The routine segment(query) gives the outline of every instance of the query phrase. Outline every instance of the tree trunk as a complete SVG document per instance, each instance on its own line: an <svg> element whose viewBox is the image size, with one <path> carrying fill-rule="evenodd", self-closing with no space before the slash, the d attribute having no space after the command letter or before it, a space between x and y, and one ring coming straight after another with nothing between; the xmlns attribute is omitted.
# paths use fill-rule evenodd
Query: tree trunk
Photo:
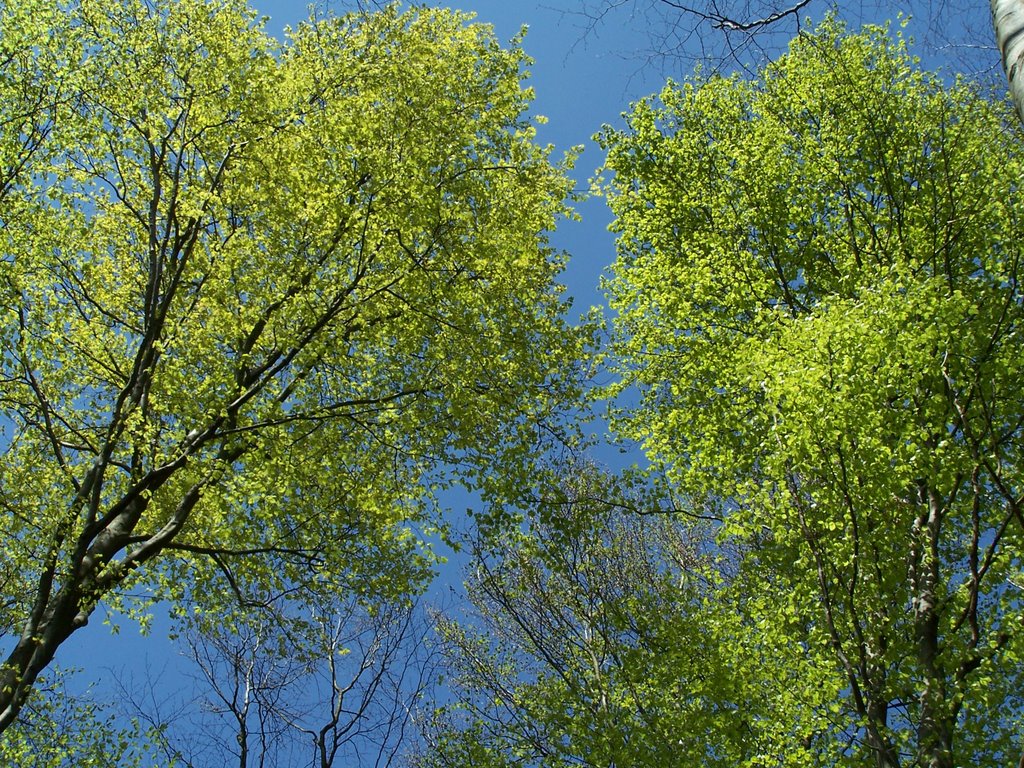
<svg viewBox="0 0 1024 768"><path fill-rule="evenodd" d="M990 0L997 43L1002 59L1003 67L1008 79L1010 94L1019 117L1024 121L1024 0Z"/></svg>

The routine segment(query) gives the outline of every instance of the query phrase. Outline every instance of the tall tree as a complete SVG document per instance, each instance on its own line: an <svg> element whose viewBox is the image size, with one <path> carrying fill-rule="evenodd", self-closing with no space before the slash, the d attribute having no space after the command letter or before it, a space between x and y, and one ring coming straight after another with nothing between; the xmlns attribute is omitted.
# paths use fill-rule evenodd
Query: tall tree
<svg viewBox="0 0 1024 768"><path fill-rule="evenodd" d="M678 516L651 494L628 491L590 466L569 468L563 483L530 511L525 529L476 546L466 573L471 610L439 618L450 677L451 699L426 725L425 749L415 764L422 768L538 766L543 768L652 766L829 766L838 751L828 738L832 729L824 713L843 682L785 633L765 631L758 601L773 583L773 574L763 570L756 581L734 570L735 553L714 546L709 523Z"/></svg>
<svg viewBox="0 0 1024 768"><path fill-rule="evenodd" d="M777 611L807 630L800 642L829 653L845 679L841 707L853 764L951 766L1006 764L1020 754L1022 616L1020 556L1024 525L1024 401L1019 383L1024 379L1020 177L1024 167L1017 124L1007 107L919 70L902 41L877 28L852 34L830 23L793 41L790 51L753 80L712 78L675 85L635 107L624 131L605 130L609 201L615 215L619 254L607 287L616 316L614 353L623 386L638 387L639 398L615 417L618 431L637 440L694 503L724 510L726 535L748 543L756 554L747 567L787 572L792 589Z"/></svg>
<svg viewBox="0 0 1024 768"><path fill-rule="evenodd" d="M14 723L39 675L100 602L131 610L120 598L129 588L215 616L234 603L310 588L383 591L399 565L422 556L407 523L434 524L432 494L459 477L496 501L527 487L539 428L558 433L558 404L574 391L575 334L566 328L556 277L561 265L543 235L561 214L570 183L533 139L522 80L526 58L516 45L504 51L489 29L448 11L397 11L318 19L298 26L284 45L275 41L241 0L83 0L62 5L30 0L0 4L0 399L4 437L0 449L0 649L0 732ZM352 563L362 563L363 584L348 579Z"/></svg>
<svg viewBox="0 0 1024 768"><path fill-rule="evenodd" d="M118 694L132 718L150 725L153 752L158 748L165 762L190 768L229 766L240 768L298 765L328 768L335 766L370 766L386 768L412 747L413 715L437 674L436 654L428 639L429 627L423 608L408 600L377 601L361 597L332 595L297 606L281 599L268 608L242 612L229 623L212 624L203 617L191 623L180 639L191 664L194 690L183 690L154 679L121 681Z"/></svg>

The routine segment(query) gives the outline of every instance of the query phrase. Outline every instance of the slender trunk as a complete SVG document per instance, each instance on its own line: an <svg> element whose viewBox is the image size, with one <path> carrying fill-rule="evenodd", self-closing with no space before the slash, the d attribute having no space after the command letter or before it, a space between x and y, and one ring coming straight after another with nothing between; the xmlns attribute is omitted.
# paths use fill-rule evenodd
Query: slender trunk
<svg viewBox="0 0 1024 768"><path fill-rule="evenodd" d="M874 755L874 761L877 768L900 768L900 760L899 753L896 747L886 735L888 714L888 703L878 700L870 700L867 705L867 722L866 726L868 746Z"/></svg>
<svg viewBox="0 0 1024 768"><path fill-rule="evenodd" d="M939 588L941 575L939 545L946 503L934 489L922 487L919 491L926 510L915 527L917 555L914 571L915 592L914 619L918 658L923 676L923 689L920 693L920 718L918 738L919 764L932 768L953 768L953 743L955 720L950 714L947 686L947 673L941 660Z"/></svg>
<svg viewBox="0 0 1024 768"><path fill-rule="evenodd" d="M85 625L92 610L91 605L85 605L78 590L65 588L54 597L44 610L40 622L34 627L34 631L25 631L0 668L0 734L16 721L41 672L50 664L61 644L76 631Z"/></svg>
<svg viewBox="0 0 1024 768"><path fill-rule="evenodd" d="M116 556L123 551L148 502L141 493L114 506L121 510L94 533L82 533L78 548L70 557L60 585L56 585L59 571L57 560L59 549L40 578L35 597L35 605L23 628L18 642L0 665L0 735L16 721L40 675L52 661L61 645L86 624L99 601L116 588L133 569L160 553L181 527L200 497L205 480L192 486L176 507L171 521L114 566L110 565ZM153 480L145 486L150 491L160 488L173 471L163 469L149 474Z"/></svg>

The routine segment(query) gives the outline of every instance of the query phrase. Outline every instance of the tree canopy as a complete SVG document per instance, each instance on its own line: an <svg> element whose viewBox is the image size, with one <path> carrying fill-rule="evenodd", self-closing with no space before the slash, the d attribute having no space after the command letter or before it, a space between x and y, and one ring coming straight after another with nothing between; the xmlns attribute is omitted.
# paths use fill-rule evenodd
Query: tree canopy
<svg viewBox="0 0 1024 768"><path fill-rule="evenodd" d="M612 356L624 386L638 387L639 401L617 413L616 429L641 443L695 507L723 517L723 535L755 544L751 567L776 569L791 585L771 632L802 626L801 643L830 651L843 686L842 721L850 739L849 760L881 765L1005 764L1019 749L1013 738L1020 715L1020 546L1023 533L1021 455L1024 422L1021 294L1021 140L1012 111L960 84L949 85L918 68L901 40L878 28L854 35L830 22L794 40L788 53L754 79L711 77L674 85L634 107L624 131L606 130L608 194L620 240L608 292L617 316Z"/></svg>
<svg viewBox="0 0 1024 768"><path fill-rule="evenodd" d="M0 5L0 397L2 405L0 596L0 731L13 724L39 673L100 604L147 611L119 600L128 590L227 621L230 608L318 589L399 594L422 582L428 563L413 531L440 524L432 508L437 491L458 478L497 504L523 491L543 434L559 434L559 405L573 395L578 336L566 326L556 277L562 261L545 243L570 191L564 171L536 143L526 109L532 93L522 85L527 60L516 44L502 49L490 29L449 11L385 9L378 13L312 19L278 43L241 0L82 0L62 5L30 0Z"/></svg>
<svg viewBox="0 0 1024 768"><path fill-rule="evenodd" d="M520 37L503 48L490 28L456 12L370 3L374 12L316 15L276 40L242 0L0 0L0 762L22 765L142 764L151 752L184 764L401 760L414 722L426 748L408 762L438 766L999 766L1022 759L1024 471L1024 304L1020 291L1024 157L1019 114L971 84L922 70L898 32L826 21L814 30L799 17L807 2L692 6L645 0L632 7L690 13L749 42L757 30L797 32L787 52L768 65L730 49L747 74L698 73L633 106L622 126L597 135L608 157L593 187L612 207L618 254L604 284L610 309L604 358L594 361L590 327L572 328L557 278L564 261L546 239L572 199L571 165L536 143ZM135 721L94 700L65 698L54 655L102 607L146 622L154 604L168 607L206 685L199 713L121 687ZM445 493L467 487L486 514L470 519L469 618L437 614L437 645L430 646L415 599L432 575L431 539L448 537ZM642 447L651 471L615 476L579 459L576 418L591 402L585 377L600 367L615 378L607 389L613 433ZM1007 75L1016 86L1014 12L995 16ZM438 664L448 678L444 704L425 716ZM591 14L632 3L593 0Z"/></svg>

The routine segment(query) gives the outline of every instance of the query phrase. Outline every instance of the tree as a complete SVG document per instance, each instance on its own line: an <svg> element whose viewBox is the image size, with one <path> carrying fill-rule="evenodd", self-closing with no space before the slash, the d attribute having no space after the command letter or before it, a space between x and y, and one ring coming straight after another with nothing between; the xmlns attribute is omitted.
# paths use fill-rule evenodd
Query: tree
<svg viewBox="0 0 1024 768"><path fill-rule="evenodd" d="M441 524L433 510L437 491L454 482L467 482L497 504L529 487L531 458L543 449L539 435L563 436L558 407L575 393L576 333L566 327L556 277L562 262L545 244L571 185L532 138L522 50L502 50L489 29L447 11L384 12L311 20L275 42L241 0L82 0L61 6L31 0L0 5L0 401L2 408L0 593L0 732L14 724L41 672L99 604L146 613L123 599L130 589L192 612L226 616L228 607L311 590L406 592L414 583L387 583L409 563L428 559L414 532Z"/></svg>
<svg viewBox="0 0 1024 768"><path fill-rule="evenodd" d="M426 728L426 747L415 764L421 768L460 766L703 766L827 765L826 755L836 752L826 738L830 724L806 705L813 699L824 712L842 682L786 636L755 632L750 583L740 583L732 566L735 554L715 548L708 523L680 517L649 493L628 492L590 466L570 468L560 489L534 507L522 532L503 534L498 541L478 542L467 570L472 615L438 617L454 700L437 710ZM758 585L762 594L771 577L763 572Z"/></svg>
<svg viewBox="0 0 1024 768"><path fill-rule="evenodd" d="M38 679L16 722L5 733L0 746L0 759L4 764L26 768L135 768L152 764L156 755L150 740L154 734L137 720L120 718L116 707L95 692L72 685L75 675L73 670L52 668Z"/></svg>
<svg viewBox="0 0 1024 768"><path fill-rule="evenodd" d="M1024 27L1024 5L1018 0L991 0L991 7L998 48L1001 55L1002 64L1009 83L1010 94L1018 114L1024 121L1024 80L1020 78L1024 56L1024 43L1021 39L1021 32Z"/></svg>
<svg viewBox="0 0 1024 768"><path fill-rule="evenodd" d="M691 503L723 511L723 541L744 541L756 554L746 566L786 574L791 589L776 609L807 647L829 653L844 679L841 714L851 741L851 764L945 766L1006 764L1020 755L1022 661L1020 553L1024 528L1022 349L1020 135L1008 107L919 70L900 39L874 27L855 35L829 23L795 39L788 53L753 80L715 77L674 85L634 107L624 131L605 129L607 190L618 236L618 257L607 287L616 316L613 358L623 387L638 387L636 406L619 408L615 421L620 434L639 440Z"/></svg>
<svg viewBox="0 0 1024 768"><path fill-rule="evenodd" d="M424 612L410 600L379 601L332 596L298 609L280 602L269 609L246 612L228 626L194 622L183 635L184 650L192 662L196 686L192 696L169 697L166 687L151 679L138 686L131 680L120 685L130 716L149 725L166 763L191 767L228 765L249 768L254 766L305 765L317 767L370 765L382 768L393 764L401 751L411 749L412 717L438 672Z"/></svg>

